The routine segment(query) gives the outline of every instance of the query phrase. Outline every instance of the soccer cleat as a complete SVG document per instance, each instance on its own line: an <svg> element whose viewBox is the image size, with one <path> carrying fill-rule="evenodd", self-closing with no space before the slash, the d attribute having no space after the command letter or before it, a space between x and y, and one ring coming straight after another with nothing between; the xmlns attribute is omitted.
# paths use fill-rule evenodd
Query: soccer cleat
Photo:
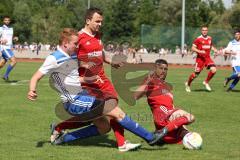
<svg viewBox="0 0 240 160"><path fill-rule="evenodd" d="M188 86L188 82L185 82L185 88L186 92L191 92L191 89L189 85Z"/></svg>
<svg viewBox="0 0 240 160"><path fill-rule="evenodd" d="M54 145L59 145L64 143L64 136L68 133L65 133L61 134L56 138L55 139L51 144Z"/></svg>
<svg viewBox="0 0 240 160"><path fill-rule="evenodd" d="M2 77L2 78L5 82L9 82L9 78L7 77Z"/></svg>
<svg viewBox="0 0 240 160"><path fill-rule="evenodd" d="M152 134L154 134L154 139L151 141L147 143L151 146L152 146L157 144L162 141L162 139L168 132L167 128L164 128L158 131L156 131Z"/></svg>
<svg viewBox="0 0 240 160"><path fill-rule="evenodd" d="M138 149L142 146L141 145L140 143L135 144L131 143L130 142L126 140L123 145L118 147L118 148L120 152L133 151Z"/></svg>
<svg viewBox="0 0 240 160"><path fill-rule="evenodd" d="M224 87L226 87L230 80L227 78L225 78L224 83Z"/></svg>
<svg viewBox="0 0 240 160"><path fill-rule="evenodd" d="M229 87L226 91L227 92L231 92L232 90L233 89Z"/></svg>
<svg viewBox="0 0 240 160"><path fill-rule="evenodd" d="M211 88L209 84L204 81L203 82L203 86L204 84L207 91L211 91Z"/></svg>
<svg viewBox="0 0 240 160"><path fill-rule="evenodd" d="M64 131L58 132L60 131L55 130L56 125L57 124L53 123L50 125L51 133L50 140L51 144L57 144L57 140L58 142L61 136L62 137L64 133ZM60 144L59 141L58 144Z"/></svg>

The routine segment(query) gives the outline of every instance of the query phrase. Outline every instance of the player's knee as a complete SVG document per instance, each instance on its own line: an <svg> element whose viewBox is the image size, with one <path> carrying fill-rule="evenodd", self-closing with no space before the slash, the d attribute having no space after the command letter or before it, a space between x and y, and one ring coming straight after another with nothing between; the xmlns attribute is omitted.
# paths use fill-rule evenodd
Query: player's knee
<svg viewBox="0 0 240 160"><path fill-rule="evenodd" d="M212 73L216 73L217 70L216 67L212 67L211 70Z"/></svg>
<svg viewBox="0 0 240 160"><path fill-rule="evenodd" d="M111 131L111 127L110 124L104 124L102 127L98 128L100 133L101 134L105 134Z"/></svg>
<svg viewBox="0 0 240 160"><path fill-rule="evenodd" d="M1 61L0 64L0 68L2 68L6 63L6 61Z"/></svg>
<svg viewBox="0 0 240 160"><path fill-rule="evenodd" d="M97 125L98 130L100 134L105 134L109 132L110 132L111 128L111 127L107 119L98 119L100 120L96 120L94 123L96 127Z"/></svg>
<svg viewBox="0 0 240 160"><path fill-rule="evenodd" d="M198 77L200 73L201 72L195 72L194 75L194 79Z"/></svg>
<svg viewBox="0 0 240 160"><path fill-rule="evenodd" d="M117 106L115 108L108 113L106 114L111 117L117 121L121 121L125 116L126 115L122 110L122 109Z"/></svg>
<svg viewBox="0 0 240 160"><path fill-rule="evenodd" d="M11 65L14 66L18 63L17 62L16 59L12 59L11 61Z"/></svg>
<svg viewBox="0 0 240 160"><path fill-rule="evenodd" d="M195 120L195 116L191 114L190 114L187 116L189 123L193 123Z"/></svg>

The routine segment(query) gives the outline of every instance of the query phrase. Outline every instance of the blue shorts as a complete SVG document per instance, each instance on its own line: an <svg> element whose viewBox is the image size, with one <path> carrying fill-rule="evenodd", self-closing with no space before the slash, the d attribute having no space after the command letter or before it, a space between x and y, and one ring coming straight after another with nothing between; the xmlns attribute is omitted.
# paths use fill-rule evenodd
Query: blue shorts
<svg viewBox="0 0 240 160"><path fill-rule="evenodd" d="M13 51L10 49L3 49L1 50L3 59L7 61L9 59L13 57L14 55Z"/></svg>
<svg viewBox="0 0 240 160"><path fill-rule="evenodd" d="M233 68L233 72L236 74L237 72L237 74L240 73L240 66L234 66Z"/></svg>
<svg viewBox="0 0 240 160"><path fill-rule="evenodd" d="M84 113L89 112L95 108L103 104L101 100L99 100L94 97L89 95L79 93L81 94L77 95L74 99L74 102L65 102L64 105L65 110L72 115L77 116L78 116Z"/></svg>

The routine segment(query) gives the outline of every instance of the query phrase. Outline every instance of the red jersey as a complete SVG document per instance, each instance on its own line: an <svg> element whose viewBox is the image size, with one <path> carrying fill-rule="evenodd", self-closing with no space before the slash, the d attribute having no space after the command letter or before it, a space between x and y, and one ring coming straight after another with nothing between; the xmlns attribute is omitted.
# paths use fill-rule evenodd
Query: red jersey
<svg viewBox="0 0 240 160"><path fill-rule="evenodd" d="M147 85L146 90L146 92L148 103L152 110L156 109L154 108L159 108L160 106L164 106L168 109L172 109L174 108L173 103L173 95L169 86L167 83L154 76Z"/></svg>
<svg viewBox="0 0 240 160"><path fill-rule="evenodd" d="M193 45L197 47L196 48L200 50L204 50L205 52L205 54L198 53L197 57L200 58L209 58L210 56L211 49L212 45L212 38L209 36L208 35L205 39L202 35L198 37L194 40Z"/></svg>
<svg viewBox="0 0 240 160"><path fill-rule="evenodd" d="M87 69L79 67L79 72L80 76L83 76L90 77L94 75L99 75L100 77L104 76L103 61L103 46L99 34L93 35L91 35L83 30L82 29L79 33L79 46L77 55L80 62L92 62L96 64L90 69L86 70Z"/></svg>
<svg viewBox="0 0 240 160"><path fill-rule="evenodd" d="M83 30L82 29L79 33L79 46L77 55L80 63L83 62L91 62L95 63L95 65L89 69L86 69L82 67L79 68L79 74L80 76L91 77L95 75L97 75L103 80L103 84L102 82L97 82L89 84L90 83L81 83L82 87L86 87L90 89L90 93L98 98L102 98L107 99L111 98L118 99L117 97L118 97L117 93L114 88L114 87L110 81L105 74L103 64L103 46L99 34L93 35L91 35Z"/></svg>

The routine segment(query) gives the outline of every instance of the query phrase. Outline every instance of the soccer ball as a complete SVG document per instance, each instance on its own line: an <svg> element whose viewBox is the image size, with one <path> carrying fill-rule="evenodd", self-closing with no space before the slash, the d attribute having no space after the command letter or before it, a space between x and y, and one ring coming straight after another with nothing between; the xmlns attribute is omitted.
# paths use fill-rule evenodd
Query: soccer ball
<svg viewBox="0 0 240 160"><path fill-rule="evenodd" d="M199 136L201 135L195 132L189 132L191 133L187 133L183 138L183 144L186 149L190 149L192 150L197 149L201 149L203 141L201 136Z"/></svg>

